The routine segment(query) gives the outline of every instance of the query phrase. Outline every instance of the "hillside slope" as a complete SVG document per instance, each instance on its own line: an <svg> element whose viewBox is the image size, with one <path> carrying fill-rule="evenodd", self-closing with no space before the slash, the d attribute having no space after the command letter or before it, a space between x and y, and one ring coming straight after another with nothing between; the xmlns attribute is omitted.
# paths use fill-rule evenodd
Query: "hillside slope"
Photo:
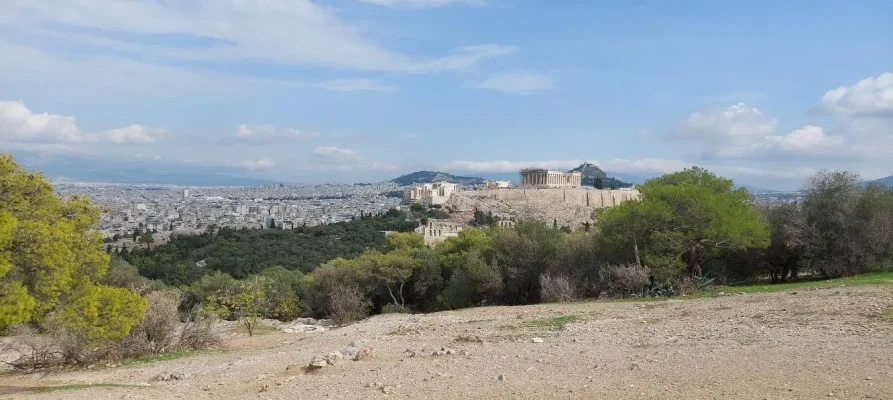
<svg viewBox="0 0 893 400"><path fill-rule="evenodd" d="M392 181L403 186L407 186L444 181L447 182L463 185L480 185L484 183L484 179L477 177L458 176L443 172L435 171L417 171L392 179Z"/></svg>
<svg viewBox="0 0 893 400"><path fill-rule="evenodd" d="M288 333L268 330L251 338L241 333L226 334L227 350L172 360L107 368L66 370L30 375L0 375L0 397L47 399L71 398L90 399L311 399L468 399L472 398L575 399L640 399L773 398L796 399L841 398L849 399L890 398L893 388L893 325L882 317L893 310L893 294L888 286L847 286L803 291L721 296L706 299L633 302L586 302L513 307L488 307L430 314L393 314L377 316L356 324L319 333ZM342 350L352 342L371 350L375 357L355 361L342 361L309 374L299 370L316 355ZM81 389L39 393L35 388L79 384ZM182 371L185 378L166 382L153 380L157 375ZM450 355L432 355L443 346L455 351ZM95 383L130 385L115 387L82 387Z"/></svg>

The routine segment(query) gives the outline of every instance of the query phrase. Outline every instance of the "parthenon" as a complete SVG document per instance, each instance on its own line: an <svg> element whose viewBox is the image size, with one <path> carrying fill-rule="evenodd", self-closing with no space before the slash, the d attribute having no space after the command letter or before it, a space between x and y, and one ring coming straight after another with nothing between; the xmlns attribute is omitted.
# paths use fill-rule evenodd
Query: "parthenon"
<svg viewBox="0 0 893 400"><path fill-rule="evenodd" d="M520 171L522 186L551 187L580 187L582 183L582 174L579 172L569 172L565 173L558 171L553 171L545 169L533 168L528 168Z"/></svg>

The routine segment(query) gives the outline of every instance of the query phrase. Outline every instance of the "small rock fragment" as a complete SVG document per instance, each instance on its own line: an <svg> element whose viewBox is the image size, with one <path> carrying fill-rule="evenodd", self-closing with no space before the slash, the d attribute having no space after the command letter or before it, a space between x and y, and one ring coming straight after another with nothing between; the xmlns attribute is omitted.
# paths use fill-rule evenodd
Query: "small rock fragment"
<svg viewBox="0 0 893 400"><path fill-rule="evenodd" d="M542 338L536 337L532 339L533 344L534 343L542 343L545 341Z"/></svg>
<svg viewBox="0 0 893 400"><path fill-rule="evenodd" d="M497 376L496 380L499 382L505 382L506 380L506 376L502 374L501 374Z"/></svg>

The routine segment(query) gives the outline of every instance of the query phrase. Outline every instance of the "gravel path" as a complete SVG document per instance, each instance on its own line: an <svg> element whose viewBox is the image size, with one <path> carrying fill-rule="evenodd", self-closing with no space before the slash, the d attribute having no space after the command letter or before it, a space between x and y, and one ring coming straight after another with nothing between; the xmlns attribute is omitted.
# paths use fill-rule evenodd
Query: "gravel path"
<svg viewBox="0 0 893 400"><path fill-rule="evenodd" d="M592 302L515 307L492 307L431 314L377 316L350 326L319 333L268 333L252 338L230 336L225 351L144 365L0 377L0 398L71 399L390 399L466 399L473 398L560 399L684 399L806 399L829 398L856 399L893 399L893 285L864 287L840 287L768 294L730 295L707 299L636 302ZM344 349L353 342L375 354L358 361L343 360L309 373L302 370L314 356ZM45 393L24 390L39 386L100 383L136 385L125 387L97 387ZM182 380L156 381L156 376L175 374ZM440 349L453 350L446 355L431 355Z"/></svg>

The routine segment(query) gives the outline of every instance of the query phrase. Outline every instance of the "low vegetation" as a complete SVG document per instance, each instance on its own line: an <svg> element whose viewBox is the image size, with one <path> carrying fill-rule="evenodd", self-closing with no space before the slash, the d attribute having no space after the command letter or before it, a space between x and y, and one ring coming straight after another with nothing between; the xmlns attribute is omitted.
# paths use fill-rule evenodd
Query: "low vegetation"
<svg viewBox="0 0 893 400"><path fill-rule="evenodd" d="M597 211L597 225L587 232L570 232L539 222L521 221L510 227L487 226L489 218L434 247L426 247L420 235L409 231L432 213L412 208L410 215L395 210L380 216L365 216L353 222L284 231L271 230L249 231L222 230L192 237L181 236L164 245L128 254L105 254L100 236L92 230L100 211L82 198L60 199L42 176L24 171L7 156L0 156L0 331L27 336L25 356L10 365L27 370L183 353L212 347L219 342L212 329L217 317L238 321L253 336L262 318L290 320L298 316L329 317L337 324L346 324L376 313L446 310L485 305L514 305L572 301L583 298L665 297L680 294L699 296L715 294L712 285L767 280L787 283L728 290L744 292L887 281L893 261L893 189L863 185L856 174L823 171L808 182L803 203L765 206L755 205L745 189L736 189L732 181L698 168L665 175L640 185L641 200ZM564 316L519 327L546 330L561 329L577 317ZM399 231L385 237L382 231Z"/></svg>

